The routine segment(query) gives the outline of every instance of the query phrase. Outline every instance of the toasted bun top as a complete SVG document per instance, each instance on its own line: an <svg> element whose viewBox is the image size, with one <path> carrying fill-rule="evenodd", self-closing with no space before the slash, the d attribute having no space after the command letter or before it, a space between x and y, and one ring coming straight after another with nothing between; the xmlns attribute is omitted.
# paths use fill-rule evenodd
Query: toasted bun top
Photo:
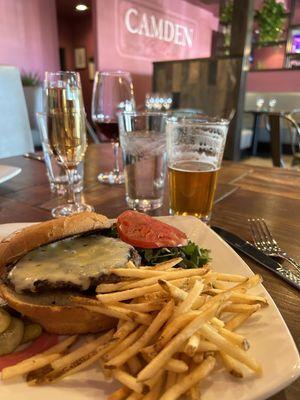
<svg viewBox="0 0 300 400"><path fill-rule="evenodd" d="M5 266L14 262L30 251L42 245L46 244L71 236L94 230L109 228L112 224L104 215L88 212L84 212L67 217L63 217L36 224L23 229L9 236L0 243L0 277L5 273Z"/></svg>

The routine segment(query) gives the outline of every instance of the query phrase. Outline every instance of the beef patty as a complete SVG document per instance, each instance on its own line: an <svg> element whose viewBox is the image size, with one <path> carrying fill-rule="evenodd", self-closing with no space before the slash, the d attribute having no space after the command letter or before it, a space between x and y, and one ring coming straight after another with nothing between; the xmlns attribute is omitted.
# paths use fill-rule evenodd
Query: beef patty
<svg viewBox="0 0 300 400"><path fill-rule="evenodd" d="M51 290L72 290L87 291L93 289L101 282L116 282L120 280L118 276L113 274L112 270L123 267L131 259L136 265L140 265L140 257L134 248L118 239L106 237L98 233L92 233L68 238L42 246L29 252L12 266L7 274L6 281L14 288L17 293L36 293Z"/></svg>

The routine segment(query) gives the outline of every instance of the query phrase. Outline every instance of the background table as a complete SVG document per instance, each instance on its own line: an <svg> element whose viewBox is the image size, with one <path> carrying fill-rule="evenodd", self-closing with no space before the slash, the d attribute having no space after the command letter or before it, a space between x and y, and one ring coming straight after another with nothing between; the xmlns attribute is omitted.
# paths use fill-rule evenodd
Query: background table
<svg viewBox="0 0 300 400"><path fill-rule="evenodd" d="M296 259L300 260L300 173L295 171L273 168L254 167L238 163L224 162L220 174L212 220L212 224L220 226L235 233L244 239L251 240L247 219L253 217L264 217L281 246ZM16 177L0 186L0 223L41 221L51 218L50 210L58 203L58 199L51 194L45 172L45 165L41 162L25 158L21 156L0 160L1 164L22 167L22 173ZM126 208L124 185L112 186L101 184L96 180L99 172L113 168L110 164L112 159L110 145L89 145L86 157L85 168L84 197L87 203L92 204L97 211L111 217L115 217ZM300 342L300 296L296 290L259 265L242 255L253 271L262 275L264 279L264 285L270 293L281 312L299 348ZM296 382L270 399L275 400L300 400L300 382ZM152 215L168 215L168 201L166 193L164 205L161 209L155 211Z"/></svg>

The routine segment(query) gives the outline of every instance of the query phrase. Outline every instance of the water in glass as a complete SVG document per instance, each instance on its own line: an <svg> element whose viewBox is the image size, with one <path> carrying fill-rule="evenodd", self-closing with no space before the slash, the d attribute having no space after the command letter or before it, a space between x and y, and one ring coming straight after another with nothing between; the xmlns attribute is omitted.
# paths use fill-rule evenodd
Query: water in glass
<svg viewBox="0 0 300 400"><path fill-rule="evenodd" d="M136 208L142 210L146 210L158 208L162 205L166 162L166 147L165 138L157 138L157 132L149 131L140 131L138 132L131 132L122 143L125 177L127 189L126 199L128 204L131 208Z"/></svg>

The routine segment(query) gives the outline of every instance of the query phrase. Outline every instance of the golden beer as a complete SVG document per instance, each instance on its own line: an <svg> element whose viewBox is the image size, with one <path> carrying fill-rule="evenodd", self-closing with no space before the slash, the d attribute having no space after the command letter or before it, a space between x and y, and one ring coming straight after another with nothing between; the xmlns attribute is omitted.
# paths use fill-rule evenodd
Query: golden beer
<svg viewBox="0 0 300 400"><path fill-rule="evenodd" d="M193 215L204 220L209 220L212 209L213 202L219 170L214 165L207 163L195 161L178 161L168 168L169 185L170 207L173 213L177 215Z"/></svg>

